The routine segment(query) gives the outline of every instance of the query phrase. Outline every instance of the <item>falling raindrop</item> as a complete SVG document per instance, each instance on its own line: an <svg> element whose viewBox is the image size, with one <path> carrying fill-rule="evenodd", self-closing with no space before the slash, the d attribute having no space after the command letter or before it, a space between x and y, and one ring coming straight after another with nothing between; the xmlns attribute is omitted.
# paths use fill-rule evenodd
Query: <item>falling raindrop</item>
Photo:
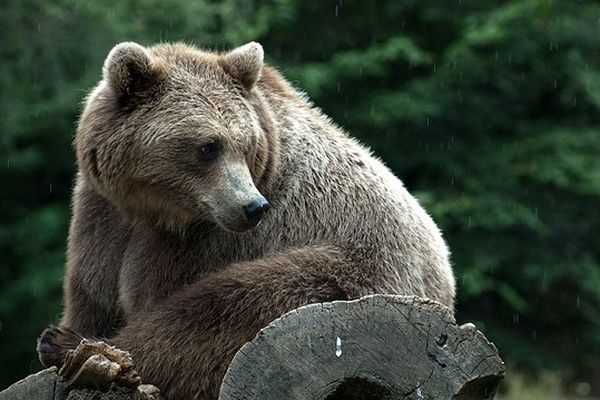
<svg viewBox="0 0 600 400"><path fill-rule="evenodd" d="M580 308L580 298L579 294L576 298L576 307L579 308Z"/></svg>
<svg viewBox="0 0 600 400"><path fill-rule="evenodd" d="M339 7L337 4L335 7L335 16L337 19L339 11Z"/></svg>
<svg viewBox="0 0 600 400"><path fill-rule="evenodd" d="M336 339L336 352L335 350L336 357L340 357L342 354L342 342L340 337L338 336Z"/></svg>
<svg viewBox="0 0 600 400"><path fill-rule="evenodd" d="M513 315L513 324L518 324L519 322L519 315L520 314L516 313L514 314Z"/></svg>

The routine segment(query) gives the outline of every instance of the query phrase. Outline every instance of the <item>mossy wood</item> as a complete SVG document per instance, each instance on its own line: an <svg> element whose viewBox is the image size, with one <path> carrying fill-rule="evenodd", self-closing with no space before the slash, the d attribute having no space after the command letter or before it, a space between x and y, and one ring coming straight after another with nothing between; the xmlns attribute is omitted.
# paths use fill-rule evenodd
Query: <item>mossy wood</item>
<svg viewBox="0 0 600 400"><path fill-rule="evenodd" d="M340 301L305 306L287 313L261 330L254 340L246 344L234 357L222 384L220 400L265 399L329 400L342 399L429 399L444 400L493 399L505 369L496 349L472 324L457 326L450 311L438 303L409 296L374 295L353 301ZM64 390L62 382L53 368L31 376L0 393L0 400L32 400L145 399L143 395L134 390L114 387L106 393L89 390Z"/></svg>

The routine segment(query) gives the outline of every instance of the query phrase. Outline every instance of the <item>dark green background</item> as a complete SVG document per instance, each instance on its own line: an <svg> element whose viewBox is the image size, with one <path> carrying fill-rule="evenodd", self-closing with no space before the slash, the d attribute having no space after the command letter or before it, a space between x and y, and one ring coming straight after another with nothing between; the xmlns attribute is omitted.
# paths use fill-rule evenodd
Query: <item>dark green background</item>
<svg viewBox="0 0 600 400"><path fill-rule="evenodd" d="M0 13L0 389L40 367L35 354L35 338L48 322L59 321L65 244L70 213L69 198L76 167L71 143L81 101L100 76L103 59L114 44L128 39L148 45L158 42L181 40L214 49L224 49L253 40L263 43L268 61L305 92L331 117L385 160L440 224L451 247L458 284L458 321L473 321L496 343L510 368L533 376L554 370L568 392L588 382L598 394L600 387L600 7L597 2L560 0L345 1L167 1L151 0L67 1L3 0Z"/></svg>

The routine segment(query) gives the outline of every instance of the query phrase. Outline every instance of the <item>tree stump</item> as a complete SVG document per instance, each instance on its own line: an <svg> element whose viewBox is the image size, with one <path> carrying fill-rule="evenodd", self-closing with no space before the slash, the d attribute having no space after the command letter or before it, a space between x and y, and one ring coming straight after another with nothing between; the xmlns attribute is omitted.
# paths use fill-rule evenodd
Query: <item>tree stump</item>
<svg viewBox="0 0 600 400"><path fill-rule="evenodd" d="M12 385L8 388L0 393L0 400L149 400L146 396L134 389L114 386L106 391L88 388L80 388L71 390L67 390L62 380L58 375L56 367L52 367L31 375L24 379Z"/></svg>
<svg viewBox="0 0 600 400"><path fill-rule="evenodd" d="M504 376L504 366L495 347L471 323L458 327L450 310L438 303L409 296L373 295L357 300L308 305L292 311L274 321L260 331L255 339L243 346L233 359L222 384L219 400L265 399L330 400L365 400L426 399L447 400L493 399L499 382ZM0 400L139 400L148 398L136 390L113 386L107 391L88 389L66 390L55 369L51 368L30 376L0 393Z"/></svg>
<svg viewBox="0 0 600 400"><path fill-rule="evenodd" d="M372 295L358 300L308 305L286 314L262 329L255 339L243 346L233 359L222 384L220 400L265 399L328 400L343 399L431 399L442 400L493 399L505 369L496 349L471 323L458 327L450 310L438 303L409 296Z"/></svg>

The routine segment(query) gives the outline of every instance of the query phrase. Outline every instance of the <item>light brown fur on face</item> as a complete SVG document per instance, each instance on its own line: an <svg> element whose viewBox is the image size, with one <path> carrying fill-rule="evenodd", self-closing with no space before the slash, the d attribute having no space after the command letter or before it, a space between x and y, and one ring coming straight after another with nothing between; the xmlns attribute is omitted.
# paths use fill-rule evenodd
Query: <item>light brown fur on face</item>
<svg viewBox="0 0 600 400"><path fill-rule="evenodd" d="M252 43L222 56L201 52L183 45L161 46L148 50L134 43L122 43L111 51L104 65L104 79L90 96L80 122L76 143L79 162L91 185L117 207L131 223L144 222L179 231L194 221L207 220L229 231L238 232L249 229L243 210L245 205L262 196L253 180L267 186L269 181L262 179L269 162L276 164L277 158L268 154L274 146L267 141L277 139L266 113L266 108L258 95L249 93L257 81L262 65L262 47ZM215 143L220 154L216 160L199 160L199 148Z"/></svg>
<svg viewBox="0 0 600 400"><path fill-rule="evenodd" d="M39 344L40 358L47 365L60 363L63 352L81 336L107 337L112 343L132 353L142 379L159 387L171 399L215 399L227 365L237 350L262 327L285 312L309 303L354 298L373 293L416 294L454 307L454 280L445 243L436 225L387 167L356 141L345 134L270 67L263 65L263 50L254 42L223 54L207 52L181 44L166 44L148 48L132 43L116 45L105 62L103 80L89 96L78 127L76 143L80 171L74 194L74 213L70 231L65 292L66 304L61 333L44 334ZM247 221L243 206L263 195L272 206L254 229ZM208 157L200 150L209 143L218 143L218 156Z"/></svg>

